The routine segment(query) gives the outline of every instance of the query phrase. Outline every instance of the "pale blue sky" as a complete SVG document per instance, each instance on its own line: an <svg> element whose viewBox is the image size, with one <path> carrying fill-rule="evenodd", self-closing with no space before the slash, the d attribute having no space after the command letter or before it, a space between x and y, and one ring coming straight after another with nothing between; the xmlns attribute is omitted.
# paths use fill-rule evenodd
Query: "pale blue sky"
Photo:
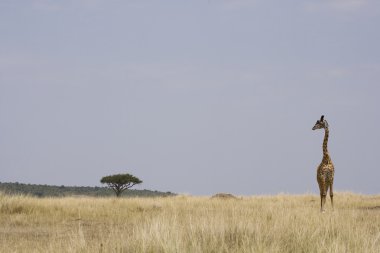
<svg viewBox="0 0 380 253"><path fill-rule="evenodd" d="M22 1L0 0L0 181L64 185L100 185L99 180L104 175L127 172L139 177L145 182L137 188L207 195L222 192L247 195L260 194L318 192L316 169L321 160L323 132L310 130L323 113L331 126L329 150L336 169L335 190L365 193L380 193L379 145L380 103L380 0L314 0L296 1L246 0L172 1L38 0Z"/></svg>

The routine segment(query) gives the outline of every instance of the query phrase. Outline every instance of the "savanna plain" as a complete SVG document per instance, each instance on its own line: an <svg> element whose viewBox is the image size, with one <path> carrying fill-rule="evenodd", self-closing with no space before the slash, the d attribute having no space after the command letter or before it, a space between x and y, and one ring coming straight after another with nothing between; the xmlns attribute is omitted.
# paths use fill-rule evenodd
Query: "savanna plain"
<svg viewBox="0 0 380 253"><path fill-rule="evenodd" d="M319 196L310 194L300 195L290 195L256 196L233 198L220 198L181 196L154 198L96 198L84 197L38 198L26 196L12 196L0 193L0 252L380 252L380 195L361 195L349 193L335 193L335 211L328 201L326 213L319 212Z"/></svg>

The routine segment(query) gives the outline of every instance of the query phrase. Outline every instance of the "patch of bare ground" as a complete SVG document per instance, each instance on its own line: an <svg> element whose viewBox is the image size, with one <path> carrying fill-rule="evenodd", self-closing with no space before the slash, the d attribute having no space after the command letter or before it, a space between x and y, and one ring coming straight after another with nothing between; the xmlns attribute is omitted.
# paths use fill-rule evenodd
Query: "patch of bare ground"
<svg viewBox="0 0 380 253"><path fill-rule="evenodd" d="M210 198L215 199L238 199L237 197L231 194L227 193L218 193L214 195Z"/></svg>

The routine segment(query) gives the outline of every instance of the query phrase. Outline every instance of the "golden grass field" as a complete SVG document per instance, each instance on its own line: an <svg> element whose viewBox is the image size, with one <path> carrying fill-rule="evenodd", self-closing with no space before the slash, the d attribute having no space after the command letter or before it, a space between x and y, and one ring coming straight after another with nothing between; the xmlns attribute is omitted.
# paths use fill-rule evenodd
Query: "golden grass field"
<svg viewBox="0 0 380 253"><path fill-rule="evenodd" d="M161 198L100 198L78 197L52 198L36 198L24 196L10 196L0 193L0 252L216 252L380 252L380 195L359 195L347 193L336 193L335 198L335 210L331 211L331 205L327 201L327 213L319 213L319 195L284 195L243 197L239 199L212 199L205 197L180 196Z"/></svg>

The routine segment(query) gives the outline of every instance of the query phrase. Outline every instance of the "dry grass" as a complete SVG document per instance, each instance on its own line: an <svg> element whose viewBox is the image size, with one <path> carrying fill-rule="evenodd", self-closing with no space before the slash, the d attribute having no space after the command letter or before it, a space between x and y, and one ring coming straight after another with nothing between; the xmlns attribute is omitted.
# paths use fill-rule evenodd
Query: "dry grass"
<svg viewBox="0 0 380 253"><path fill-rule="evenodd" d="M207 197L197 197L181 196L165 198L135 198L127 199L105 198L51 198L43 199L21 196L8 196L0 193L0 252L380 252L380 196L366 196L343 193L336 194L336 211L329 209L323 215L319 211L319 197L314 195L285 195L246 197L235 199L211 199Z"/></svg>

